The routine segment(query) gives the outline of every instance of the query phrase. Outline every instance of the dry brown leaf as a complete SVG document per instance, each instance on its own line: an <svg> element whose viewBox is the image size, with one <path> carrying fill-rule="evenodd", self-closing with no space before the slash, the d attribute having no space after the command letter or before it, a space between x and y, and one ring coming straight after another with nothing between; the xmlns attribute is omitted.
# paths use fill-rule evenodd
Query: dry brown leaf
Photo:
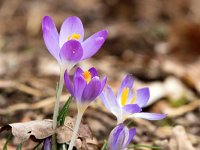
<svg viewBox="0 0 200 150"><path fill-rule="evenodd" d="M170 150L195 150L190 141L188 138L187 134L183 126L177 126L173 128L172 131L172 136L169 143Z"/></svg>
<svg viewBox="0 0 200 150"><path fill-rule="evenodd" d="M68 143L70 142L73 131L74 125L76 120L70 117L66 117L65 121L65 125L57 128L56 131L52 128L52 125L53 121L49 119L41 120L37 120L28 122L18 123L13 123L5 126L0 129L0 133L1 132L5 130L11 130L12 133L15 138L16 136L17 141L20 143L24 142L30 138L32 136L34 136L35 139L44 139L54 134L55 132L57 135L57 139L58 143ZM86 141L90 141L90 145L92 140L92 135L91 131L87 125L81 123L79 128L77 137L76 144L75 144L77 148L83 148L88 147ZM96 145L95 142L94 145Z"/></svg>
<svg viewBox="0 0 200 150"><path fill-rule="evenodd" d="M54 131L52 127L52 120L46 119L44 120L37 120L28 122L20 123L13 123L5 126L1 128L0 132L7 129L11 129L12 134L18 139L20 143L21 143L29 139L31 135L32 136L33 136L37 139L43 139L50 136L54 133Z"/></svg>
<svg viewBox="0 0 200 150"><path fill-rule="evenodd" d="M75 119L70 117L66 117L65 121L65 125L63 126L58 127L56 131L57 135L57 139L58 143L69 143L73 132L74 125L76 120ZM76 141L76 144L75 144L77 148L85 147L87 145L86 140L87 139L92 139L92 135L91 131L88 126L88 125L83 124L81 123L79 128L77 137L78 137Z"/></svg>

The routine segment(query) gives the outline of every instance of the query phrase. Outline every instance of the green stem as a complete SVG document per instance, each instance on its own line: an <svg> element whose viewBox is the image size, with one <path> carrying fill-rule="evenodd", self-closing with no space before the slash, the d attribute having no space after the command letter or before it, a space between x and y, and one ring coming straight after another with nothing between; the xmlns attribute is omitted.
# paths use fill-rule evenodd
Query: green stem
<svg viewBox="0 0 200 150"><path fill-rule="evenodd" d="M57 92L56 95L56 100L54 108L53 119L53 129L56 129L57 125L57 119L59 111L59 107L60 99L61 96L64 83L64 76L65 68L61 66L60 67L60 79ZM52 149L55 150L57 149L56 135L54 135L56 134L52 135Z"/></svg>
<svg viewBox="0 0 200 150"><path fill-rule="evenodd" d="M78 108L78 113L77 118L74 129L73 133L69 146L68 150L72 150L75 143L75 139L76 140L79 127L79 125L80 125L83 114L83 111L80 111Z"/></svg>
<svg viewBox="0 0 200 150"><path fill-rule="evenodd" d="M56 129L57 125L57 119L59 111L59 107L60 99L61 96L64 83L64 75L65 69L62 67L61 66L60 73L60 79L57 93L56 94L56 100L54 108L53 121L53 129Z"/></svg>
<svg viewBox="0 0 200 150"><path fill-rule="evenodd" d="M139 144L133 144L128 147L133 148L137 148L142 147L146 148L157 149L162 150L162 148L158 146L145 145Z"/></svg>

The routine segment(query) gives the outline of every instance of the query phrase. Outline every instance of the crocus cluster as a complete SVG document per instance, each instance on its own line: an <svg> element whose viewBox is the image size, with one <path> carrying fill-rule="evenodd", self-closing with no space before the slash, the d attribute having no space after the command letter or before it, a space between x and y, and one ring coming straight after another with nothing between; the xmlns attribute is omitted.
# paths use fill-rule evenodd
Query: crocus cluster
<svg viewBox="0 0 200 150"><path fill-rule="evenodd" d="M62 90L63 82L64 82L69 93L73 96L75 101L77 105L78 111L77 118L70 144L68 150L72 150L75 141L77 137L78 130L83 114L91 102L95 100L99 96L106 107L116 116L117 120L117 126L111 131L108 142L109 148L112 150L122 150L126 149L136 133L135 127L130 129L122 123L128 118L137 117L152 120L157 120L162 119L167 116L163 114L149 113L143 113L142 109L147 103L150 97L150 93L148 88L143 88L135 90L133 88L134 79L131 75L127 75L124 79L119 89L117 96L116 97L114 93L110 87L106 83L107 79L105 76L101 81L96 69L93 67L86 71L84 71L78 67L75 72L73 76L73 80L70 79L69 72L77 63L94 55L101 47L105 41L108 34L106 30L102 30L92 35L88 39L84 40L84 30L83 25L81 21L78 17L68 17L63 23L61 27L60 34L58 32L53 21L49 16L45 16L42 23L43 37L47 48L51 54L55 57L59 64L61 68L61 73L58 91L57 96L57 100L55 105L54 114L54 127L56 127L57 116L59 105L59 100ZM45 142L44 149L48 149L50 144L49 139L46 139Z"/></svg>

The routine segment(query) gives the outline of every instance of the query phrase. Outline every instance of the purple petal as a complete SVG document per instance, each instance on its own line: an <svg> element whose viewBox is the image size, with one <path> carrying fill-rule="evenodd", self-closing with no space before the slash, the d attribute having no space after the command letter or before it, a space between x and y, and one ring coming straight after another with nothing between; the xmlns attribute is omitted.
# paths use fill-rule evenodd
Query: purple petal
<svg viewBox="0 0 200 150"><path fill-rule="evenodd" d="M104 77L101 82L101 87L100 94L102 92L105 86L107 79L107 77Z"/></svg>
<svg viewBox="0 0 200 150"><path fill-rule="evenodd" d="M101 80L100 82L99 77L96 77L92 78L90 82L88 83L90 84L87 84L83 92L82 99L84 101L91 101L95 99L100 93L101 87Z"/></svg>
<svg viewBox="0 0 200 150"><path fill-rule="evenodd" d="M43 146L44 144L44 148L42 149L47 150L51 150L51 143L49 138L45 138L44 142Z"/></svg>
<svg viewBox="0 0 200 150"><path fill-rule="evenodd" d="M75 40L71 40L67 42L62 46L60 53L60 57L63 63L68 62L74 62L72 63L79 61L83 54L83 50L81 46L80 42L79 42Z"/></svg>
<svg viewBox="0 0 200 150"><path fill-rule="evenodd" d="M117 144L117 142L121 134L122 137L122 134L121 133L124 127L123 124L120 124L118 125L111 131L108 142L109 148L112 150L118 150L120 148L119 145L123 145L118 142Z"/></svg>
<svg viewBox="0 0 200 150"><path fill-rule="evenodd" d="M60 61L59 54L60 50L59 43L59 39L57 30L54 23L50 17L49 16L45 16L43 19L42 23L43 37L45 44L50 53L58 60L56 61Z"/></svg>
<svg viewBox="0 0 200 150"><path fill-rule="evenodd" d="M123 80L118 92L118 97L120 97L122 92L124 88L128 88L131 89L133 85L134 81L134 79L132 75L128 74L124 79L125 80Z"/></svg>
<svg viewBox="0 0 200 150"><path fill-rule="evenodd" d="M136 133L136 128L131 128L129 131L129 137L125 145L125 147L129 147L128 146L135 135Z"/></svg>
<svg viewBox="0 0 200 150"><path fill-rule="evenodd" d="M74 16L70 17L68 17L63 23L61 27L59 39L60 43L60 47L62 47L63 44L68 41L68 37L72 35L73 34L80 34L80 38L77 40L80 42L82 42L84 37L84 30L83 25L81 21L78 17Z"/></svg>
<svg viewBox="0 0 200 150"><path fill-rule="evenodd" d="M85 79L81 76L78 76L74 78L74 95L75 99L81 103L82 102L82 98L83 92L85 88L87 83L86 83Z"/></svg>
<svg viewBox="0 0 200 150"><path fill-rule="evenodd" d="M122 109L126 112L131 114L140 112L143 110L136 104L129 104L125 105Z"/></svg>
<svg viewBox="0 0 200 150"><path fill-rule="evenodd" d="M70 78L68 74L68 72L66 69L64 76L65 83L66 87L71 95L74 95L73 88Z"/></svg>
<svg viewBox="0 0 200 150"><path fill-rule="evenodd" d="M98 74L97 70L93 67L88 70L91 74L92 78L96 76L98 76Z"/></svg>
<svg viewBox="0 0 200 150"><path fill-rule="evenodd" d="M74 78L79 77L77 76L82 76L83 72L83 70L79 67L78 67L75 72L74 74Z"/></svg>
<svg viewBox="0 0 200 150"><path fill-rule="evenodd" d="M166 117L168 115L164 114L150 113L135 113L133 116L133 117L146 119L149 120L160 120Z"/></svg>
<svg viewBox="0 0 200 150"><path fill-rule="evenodd" d="M145 106L147 103L149 99L150 95L149 88L140 88L142 89L138 89L136 92L137 96L136 94L136 102L135 103L139 105L141 107Z"/></svg>
<svg viewBox="0 0 200 150"><path fill-rule="evenodd" d="M105 41L108 33L106 30L102 30L94 34L87 39L82 43L83 51L84 51L83 54L82 60L86 59L92 56L97 53L97 52L101 47Z"/></svg>

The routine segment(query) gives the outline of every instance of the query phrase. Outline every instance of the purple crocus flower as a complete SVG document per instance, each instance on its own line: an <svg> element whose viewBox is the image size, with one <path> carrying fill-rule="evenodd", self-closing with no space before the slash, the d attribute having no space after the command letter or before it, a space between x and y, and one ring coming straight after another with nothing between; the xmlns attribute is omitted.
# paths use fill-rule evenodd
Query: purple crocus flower
<svg viewBox="0 0 200 150"><path fill-rule="evenodd" d="M129 131L128 127L127 127L122 124L120 124L116 126L111 132L109 137L108 144L110 150L122 150L126 149L133 138L133 137L136 133L136 129L135 128L131 128Z"/></svg>
<svg viewBox="0 0 200 150"><path fill-rule="evenodd" d="M75 98L76 101L78 106L83 106L84 108L88 106L88 104L96 98L102 91L106 83L107 78L105 76L102 81L101 81L95 68L91 68L87 71L84 72L81 68L77 68L74 74L73 79L73 84L71 83L70 78L67 71L65 73L64 77L66 86L71 95Z"/></svg>
<svg viewBox="0 0 200 150"><path fill-rule="evenodd" d="M149 88L142 88L135 91L132 90L132 88L134 81L133 77L131 75L127 75L124 79L119 89L117 97L114 94L111 88L108 86L105 87L104 90L100 96L100 97L104 104L107 108L109 110L117 117L118 123L123 123L125 119L134 117L139 118L141 118L151 120L159 120L165 118L166 116L165 114L149 113L145 113L141 112L143 107L146 105L149 99L150 95Z"/></svg>
<svg viewBox="0 0 200 150"><path fill-rule="evenodd" d="M82 60L86 59L96 54L103 44L104 43L107 36L107 32L106 30L102 30L94 34L84 41L83 42L84 36L84 30L83 25L81 21L78 17L75 16L69 17L64 21L61 27L60 34L58 34L58 32L54 23L50 17L46 15L43 19L42 24L43 36L46 46L50 53L54 56L61 66L68 69L68 71L77 63Z"/></svg>

